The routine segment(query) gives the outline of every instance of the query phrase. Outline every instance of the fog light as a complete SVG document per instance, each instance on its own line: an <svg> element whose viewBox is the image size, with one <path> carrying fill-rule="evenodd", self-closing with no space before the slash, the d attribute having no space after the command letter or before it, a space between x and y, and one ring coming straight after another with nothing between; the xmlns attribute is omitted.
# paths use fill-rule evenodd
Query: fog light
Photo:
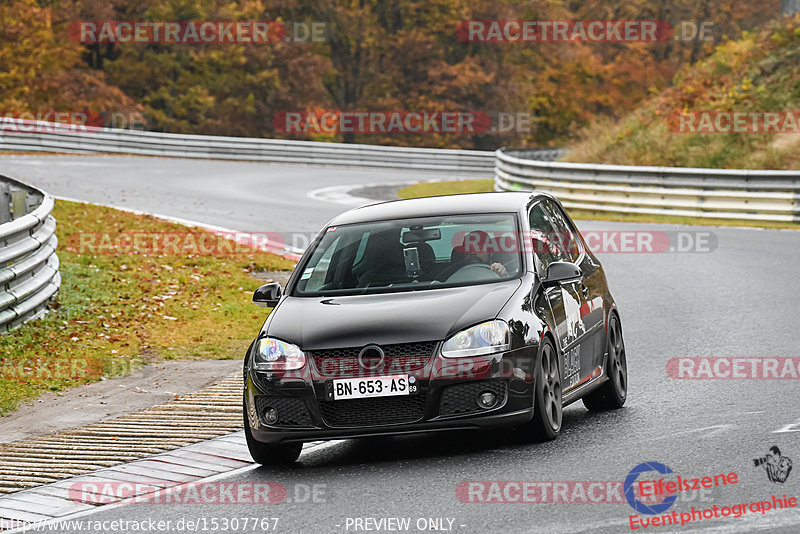
<svg viewBox="0 0 800 534"><path fill-rule="evenodd" d="M496 394L490 391L485 391L478 394L477 399L478 405L482 408L488 409L494 407L497 403L498 399Z"/></svg>
<svg viewBox="0 0 800 534"><path fill-rule="evenodd" d="M278 413L276 409L271 407L264 411L264 416L265 422L269 424L273 424L277 422L278 418Z"/></svg>

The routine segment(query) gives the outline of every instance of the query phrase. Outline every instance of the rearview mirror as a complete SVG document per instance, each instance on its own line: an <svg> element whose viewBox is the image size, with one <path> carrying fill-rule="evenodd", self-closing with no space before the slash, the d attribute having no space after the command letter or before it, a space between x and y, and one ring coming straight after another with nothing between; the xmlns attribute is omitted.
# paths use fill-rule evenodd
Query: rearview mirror
<svg viewBox="0 0 800 534"><path fill-rule="evenodd" d="M405 244L416 242L422 242L441 239L441 232L439 228L431 228L423 229L410 229L402 235L402 242Z"/></svg>
<svg viewBox="0 0 800 534"><path fill-rule="evenodd" d="M546 286L552 286L560 284L564 282L577 280L583 275L580 269L576 264L568 262L562 262L560 261L551 263L547 269L544 279L542 280L542 284Z"/></svg>
<svg viewBox="0 0 800 534"><path fill-rule="evenodd" d="M278 303L281 297L281 288L280 284L276 282L272 282L261 286L254 292L253 301L257 306L264 307L275 307Z"/></svg>

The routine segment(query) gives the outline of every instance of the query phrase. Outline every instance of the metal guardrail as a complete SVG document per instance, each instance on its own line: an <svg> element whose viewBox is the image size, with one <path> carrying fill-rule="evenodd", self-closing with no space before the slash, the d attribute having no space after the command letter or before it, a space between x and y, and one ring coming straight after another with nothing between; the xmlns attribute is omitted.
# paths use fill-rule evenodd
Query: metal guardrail
<svg viewBox="0 0 800 534"><path fill-rule="evenodd" d="M51 214L54 204L53 198L44 192L12 179L0 176L0 332L8 331L31 319L44 315L48 302L57 292L60 286L59 260L56 254L57 238L55 234L56 222Z"/></svg>
<svg viewBox="0 0 800 534"><path fill-rule="evenodd" d="M319 165L335 165L423 171L451 171L455 173L491 176L494 164L494 153L490 151L418 148L270 139L177 134L105 128L79 132L60 131L50 132L46 129L57 130L57 125L35 121L17 121L22 123L19 127L0 130L0 150L96 154L123 154L302 164ZM33 131L16 131L22 127Z"/></svg>
<svg viewBox="0 0 800 534"><path fill-rule="evenodd" d="M302 164L365 167L419 171L443 171L461 175L477 175L491 177L494 167L494 151L419 148L269 139L178 134L92 127L86 131L70 131L70 126L38 121L17 120L0 129L0 150L94 154L123 154ZM535 159L555 159L560 153L556 148L532 151L531 156Z"/></svg>
<svg viewBox="0 0 800 534"><path fill-rule="evenodd" d="M613 212L685 216L707 218L789 222L800 222L800 171L742 170L604 165L536 161L526 157L526 151L500 149L495 152L495 190L543 190L555 194L567 208Z"/></svg>

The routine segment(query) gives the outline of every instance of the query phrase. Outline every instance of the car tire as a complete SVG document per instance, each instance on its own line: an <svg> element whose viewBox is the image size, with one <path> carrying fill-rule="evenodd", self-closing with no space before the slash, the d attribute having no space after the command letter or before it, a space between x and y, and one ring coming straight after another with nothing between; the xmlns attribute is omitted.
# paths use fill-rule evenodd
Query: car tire
<svg viewBox="0 0 800 534"><path fill-rule="evenodd" d="M302 449L302 443L269 444L257 441L252 435L246 413L246 408L245 406L244 423L246 442L251 456L255 462L265 466L290 465L295 463L299 457Z"/></svg>
<svg viewBox="0 0 800 534"><path fill-rule="evenodd" d="M603 411L620 408L626 403L628 382L626 354L622 334L621 322L616 314L612 314L609 323L607 338L607 354L606 369L609 379L597 389L586 395L582 400L585 407L591 411Z"/></svg>
<svg viewBox="0 0 800 534"><path fill-rule="evenodd" d="M546 336L541 344L536 358L534 372L534 410L533 419L522 429L526 438L532 441L549 441L557 438L560 433L563 417L563 408L560 367L558 354L551 340Z"/></svg>

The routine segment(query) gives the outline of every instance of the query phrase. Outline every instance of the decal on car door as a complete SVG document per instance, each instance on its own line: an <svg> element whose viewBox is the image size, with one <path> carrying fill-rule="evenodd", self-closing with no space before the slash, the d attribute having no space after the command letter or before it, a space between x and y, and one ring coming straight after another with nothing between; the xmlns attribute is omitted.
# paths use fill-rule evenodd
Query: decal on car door
<svg viewBox="0 0 800 534"><path fill-rule="evenodd" d="M594 312L603 309L603 301L602 297L598 296L590 301L586 301L581 305L580 310L580 315L581 319Z"/></svg>
<svg viewBox="0 0 800 534"><path fill-rule="evenodd" d="M586 329L582 319L580 298L574 284L568 284L561 287L561 293L565 316L565 330L562 334L562 346L567 347L575 342L585 333ZM568 388L576 384L580 379L580 344L577 344L564 352L564 380L565 388Z"/></svg>
<svg viewBox="0 0 800 534"><path fill-rule="evenodd" d="M561 335L562 347L574 346L564 351L564 384L565 390L579 383L581 379L591 374L594 369L591 356L595 350L591 339L584 337L590 327L594 312L600 310L602 315L603 303L602 297L596 297L591 300L582 299L578 289L578 284L568 284L561 287L561 295L565 316L565 327ZM581 343L576 342L583 337Z"/></svg>

